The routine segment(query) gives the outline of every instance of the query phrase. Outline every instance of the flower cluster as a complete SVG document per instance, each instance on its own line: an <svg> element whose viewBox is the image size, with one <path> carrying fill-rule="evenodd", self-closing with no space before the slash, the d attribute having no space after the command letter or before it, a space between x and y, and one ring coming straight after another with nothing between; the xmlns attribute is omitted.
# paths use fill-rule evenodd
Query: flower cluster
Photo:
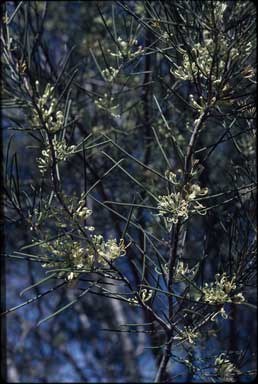
<svg viewBox="0 0 258 384"><path fill-rule="evenodd" d="M219 2L215 3L214 10L214 17L216 21L221 21L222 18L228 6L226 2L220 1L222 2Z"/></svg>
<svg viewBox="0 0 258 384"><path fill-rule="evenodd" d="M142 289L139 294L141 301L145 303L146 302L150 300L152 296L153 292L151 289ZM128 301L130 305L134 305L135 306L139 305L139 301L137 297L135 295L133 298L129 298Z"/></svg>
<svg viewBox="0 0 258 384"><path fill-rule="evenodd" d="M255 68L251 67L253 66L248 65L246 66L245 66L241 73L244 78L249 79L254 79L256 74Z"/></svg>
<svg viewBox="0 0 258 384"><path fill-rule="evenodd" d="M77 146L71 145L73 146L68 146L65 140L60 140L58 141L55 137L52 141L53 147L55 153L55 157L57 162L61 161L65 161L69 156L73 154L76 147ZM42 149L41 156L37 160L38 167L41 173L44 174L51 164L52 162L52 158L50 145L49 142L47 146L43 151Z"/></svg>
<svg viewBox="0 0 258 384"><path fill-rule="evenodd" d="M98 99L94 101L97 107L110 113L113 117L117 118L121 116L120 115L115 113L118 107L118 105L114 104L114 97L110 96L106 93L102 96L104 97L99 97Z"/></svg>
<svg viewBox="0 0 258 384"><path fill-rule="evenodd" d="M169 181L175 185L179 185L180 183L180 178L182 177L183 173L181 169L179 169L175 172L177 173L171 172L173 171L168 170L165 172L165 176Z"/></svg>
<svg viewBox="0 0 258 384"><path fill-rule="evenodd" d="M205 109L207 105L207 101L201 95L200 97L198 101L198 102L195 100L193 95L191 94L190 93L189 98L191 106L198 110L199 114L200 113L205 110ZM210 101L210 106L214 105L216 101L216 97L212 97L212 99Z"/></svg>
<svg viewBox="0 0 258 384"><path fill-rule="evenodd" d="M247 158L255 156L256 150L256 136L254 132L252 132L248 135L243 136L238 139L238 144L241 150Z"/></svg>
<svg viewBox="0 0 258 384"><path fill-rule="evenodd" d="M165 31L162 35L162 37L165 41L169 41L173 36L173 34L171 33L169 33Z"/></svg>
<svg viewBox="0 0 258 384"><path fill-rule="evenodd" d="M170 222L177 223L180 216L181 217L188 218L188 204L186 200L182 198L180 192L176 193L172 193L168 195L159 196L159 202L158 206L159 210L159 215L162 216L166 216L167 221L170 223Z"/></svg>
<svg viewBox="0 0 258 384"><path fill-rule="evenodd" d="M107 51L111 54L110 55L115 57L122 58L132 59L136 57L143 52L143 50L142 46L138 45L138 41L135 39L131 39L127 42L125 41L120 37L118 37L117 40L118 47L119 47L117 52L112 52L109 50ZM137 50L134 49L137 47Z"/></svg>
<svg viewBox="0 0 258 384"><path fill-rule="evenodd" d="M198 42L192 48L190 52L180 48L183 57L182 64L175 69L171 69L171 73L178 78L182 80L189 80L193 81L196 77L206 80L210 78L214 84L220 84L222 79L220 74L223 73L229 54L230 60L233 61L239 56L244 53L246 55L251 51L252 47L251 43L248 43L244 49L240 51L236 48L230 48L230 44L225 36L221 34L220 35L217 42L213 39L208 30L204 30L203 39L202 43ZM213 57L216 53L219 59L215 65Z"/></svg>
<svg viewBox="0 0 258 384"><path fill-rule="evenodd" d="M211 39L207 39L205 47L198 43L193 47L191 52L195 61L191 62L190 58L186 52L183 56L183 62L181 67L174 71L174 75L183 80L193 80L193 77L197 75L200 71L200 77L204 77L207 78L211 67L212 61L212 57L209 50L208 47L214 43ZM220 65L220 69L222 70L224 64L221 60Z"/></svg>
<svg viewBox="0 0 258 384"><path fill-rule="evenodd" d="M211 68L213 59L211 54L214 50L214 41L211 39L205 39L203 44L198 43L194 45L191 51L191 55L184 51L182 65L175 70L172 69L171 71L173 75L182 80L193 80L198 74L202 78L207 79L210 73ZM222 71L224 67L225 63L221 60L219 63L219 69Z"/></svg>
<svg viewBox="0 0 258 384"><path fill-rule="evenodd" d="M64 116L61 110L56 111L58 100L53 96L54 87L49 84L47 84L44 91L42 96L37 99L37 108L33 108L32 123L35 127L42 127L44 123L44 127L50 132L55 133L63 127L64 121ZM36 89L39 90L39 83L40 82L36 81Z"/></svg>
<svg viewBox="0 0 258 384"><path fill-rule="evenodd" d="M40 225L44 219L44 212L36 208L33 208L28 214L27 220L30 225L30 230L33 231L37 230Z"/></svg>
<svg viewBox="0 0 258 384"><path fill-rule="evenodd" d="M114 80L117 75L119 71L119 70L114 68L114 67L111 66L107 68L102 71L102 74L106 81L111 82Z"/></svg>
<svg viewBox="0 0 258 384"><path fill-rule="evenodd" d="M79 201L74 204L74 202L71 203L71 205L69 205L69 210L73 212L73 218L79 220L86 220L92 214L92 210L85 206L85 193L81 194ZM92 227L85 227L88 229L93 230L96 228ZM75 204L75 208L74 206Z"/></svg>
<svg viewBox="0 0 258 384"><path fill-rule="evenodd" d="M220 315L223 319L227 320L229 317L229 316L224 307L223 305L222 307L211 316L210 320L212 321L216 321L217 316Z"/></svg>
<svg viewBox="0 0 258 384"><path fill-rule="evenodd" d="M201 188L198 184L188 185L185 189L185 194L183 198L182 193L178 192L173 193L166 195L159 196L159 203L158 205L159 211L158 215L164 217L167 226L170 231L171 229L171 223L176 224L180 217L187 219L190 213L207 214L204 206L196 200L197 197L206 195L208 192L208 188ZM179 184L177 181L176 175L170 172L168 177L171 182L175 184Z"/></svg>
<svg viewBox="0 0 258 384"><path fill-rule="evenodd" d="M215 274L215 282L209 283L211 284L205 283L203 288L204 300L205 301L211 304L223 304L227 302L241 303L245 301L245 299L242 293L234 294L234 292L237 288L236 282L236 278L235 274L231 279L225 273L220 274Z"/></svg>
<svg viewBox="0 0 258 384"><path fill-rule="evenodd" d="M194 200L198 197L207 195L208 191L208 188L202 188L197 184L192 184L189 189L188 195L187 198L189 201L193 201ZM196 210L198 208L197 206ZM201 206L200 208L202 208Z"/></svg>
<svg viewBox="0 0 258 384"><path fill-rule="evenodd" d="M53 257L53 262L47 263L42 265L42 267L53 270L57 270L57 278L66 278L67 280L71 280L77 278L82 270L87 270L91 268L93 263L92 259L88 257L85 251L80 242L76 241L73 241L69 238L65 238L63 239L58 239L51 243L47 242L42 244L41 247L48 251Z"/></svg>
<svg viewBox="0 0 258 384"><path fill-rule="evenodd" d="M93 235L90 244L86 246L82 246L81 242L73 241L69 238L65 238L62 240L58 239L51 243L47 242L42 244L41 247L48 251L53 257L53 262L46 263L42 265L43 268L47 268L53 270L57 270L58 274L57 275L58 278L65 278L68 280L72 280L77 278L81 272L87 272L98 266L106 266L117 258L126 254L126 248L122 239L118 245L115 239L111 239L105 242L102 235Z"/></svg>
<svg viewBox="0 0 258 384"><path fill-rule="evenodd" d="M188 265L186 264L181 260L179 260L176 265L174 269L174 274L173 276L174 282L179 282L185 279L183 278L185 277L188 279L192 280L196 274L196 273L198 269L198 262L197 265L190 269Z"/></svg>
<svg viewBox="0 0 258 384"><path fill-rule="evenodd" d="M185 326L182 331L181 329L179 332L180 334L174 337L175 340L186 341L190 343L190 344L194 344L195 340L196 339L200 337L200 333L197 331L193 329L189 326Z"/></svg>
<svg viewBox="0 0 258 384"><path fill-rule="evenodd" d="M216 357L215 362L215 371L219 378L226 382L235 382L236 380L236 376L242 373L241 372L229 359L227 359L224 353L223 353Z"/></svg>
<svg viewBox="0 0 258 384"><path fill-rule="evenodd" d="M126 254L126 247L122 238L119 243L114 239L110 239L106 243L102 235L93 235L91 238L91 243L88 247L87 245L86 252L92 260L95 256L97 262L103 266L107 266L111 262L117 259L117 258Z"/></svg>

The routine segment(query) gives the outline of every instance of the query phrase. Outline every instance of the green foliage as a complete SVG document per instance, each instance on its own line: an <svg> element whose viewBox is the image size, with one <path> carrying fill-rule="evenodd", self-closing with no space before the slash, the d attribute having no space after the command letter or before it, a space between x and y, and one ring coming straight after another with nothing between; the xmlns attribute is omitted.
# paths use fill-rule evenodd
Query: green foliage
<svg viewBox="0 0 258 384"><path fill-rule="evenodd" d="M101 303L110 298L122 305L120 317L114 303L115 322L122 317L128 329L130 316L138 316L134 331L140 329L147 334L155 363L155 373L151 379L157 382L174 381L174 364L184 365L190 381L233 381L240 377L251 377L254 372L242 359L229 360L222 321L232 321L234 330L239 327L235 311L253 311L255 279L255 194L257 185L255 167L255 8L251 2L181 1L94 2L7 2L4 7L5 16L1 32L2 44L3 87L2 98L3 118L7 123L4 184L6 221L15 224L24 236L21 245L11 248L10 257L39 262L42 276L27 289L34 289L52 283L47 292L5 311L10 313L62 287L77 296L38 321L38 325L51 319L57 325L62 313L92 295L100 296ZM213 347L198 361L193 355L204 352L212 339L219 341L221 347ZM133 379L146 381L139 371ZM234 357L243 352L239 343L239 350L233 350ZM133 368L128 367L127 378L133 375ZM125 362L129 359L124 346ZM20 251L31 249L29 254Z"/></svg>

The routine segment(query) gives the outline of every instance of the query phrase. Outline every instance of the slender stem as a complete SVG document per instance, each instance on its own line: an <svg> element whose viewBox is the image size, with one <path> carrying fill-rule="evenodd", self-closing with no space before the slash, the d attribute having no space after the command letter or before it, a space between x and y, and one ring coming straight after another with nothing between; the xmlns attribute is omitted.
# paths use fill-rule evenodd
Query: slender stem
<svg viewBox="0 0 258 384"><path fill-rule="evenodd" d="M200 115L198 119L195 122L194 127L187 149L185 160L185 164L184 168L185 174L184 180L182 188L182 195L184 192L184 187L189 181L192 168L192 163L193 153L196 142L197 137L200 130L204 122L208 115L209 111L209 107L207 107ZM167 338L166 347L164 348L160 364L155 378L155 382L161 382L164 378L171 353L173 338L173 320L174 310L173 301L169 295L168 298L168 308L170 324L170 330L166 332ZM168 286L168 292L172 294L173 286L173 278L177 255L180 231L182 226L180 218L175 227L173 232L171 232L170 243L169 259L168 268L168 278L167 282Z"/></svg>
<svg viewBox="0 0 258 384"><path fill-rule="evenodd" d="M208 115L209 109L207 108L200 114L199 119L195 120L194 128L187 148L187 152L185 160L185 181L184 185L188 181L190 174L190 173L192 166L192 158L194 146L195 145L198 134L205 120Z"/></svg>
<svg viewBox="0 0 258 384"><path fill-rule="evenodd" d="M166 345L166 346L164 350L160 365L157 372L154 382L157 383L161 382L163 379L166 369L171 353L172 342L172 338Z"/></svg>

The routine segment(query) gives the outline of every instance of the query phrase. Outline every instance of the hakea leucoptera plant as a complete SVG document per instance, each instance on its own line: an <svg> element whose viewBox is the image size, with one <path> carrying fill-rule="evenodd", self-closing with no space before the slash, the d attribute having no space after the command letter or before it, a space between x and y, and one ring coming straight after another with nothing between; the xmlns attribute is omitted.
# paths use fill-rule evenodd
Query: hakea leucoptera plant
<svg viewBox="0 0 258 384"><path fill-rule="evenodd" d="M225 382L235 382L236 380L236 376L240 375L241 371L237 368L235 364L234 364L226 357L225 353L221 353L220 355L215 358L215 371L218 377Z"/></svg>
<svg viewBox="0 0 258 384"><path fill-rule="evenodd" d="M182 193L181 191L175 192L165 195L160 195L158 198L158 207L159 211L158 215L164 218L166 227L170 231L172 227L172 224L176 224L180 218L188 219L189 215L195 213L202 215L206 215L206 209L197 199L207 194L208 192L208 188L202 188L197 184L188 184L183 188L184 192ZM178 178L179 173L181 176L183 171L179 170L176 174L172 172L166 172L166 177L174 184L176 188L180 187L180 178Z"/></svg>
<svg viewBox="0 0 258 384"><path fill-rule="evenodd" d="M250 7L240 2L205 2L200 7L191 2L182 2L179 6L162 2L137 2L119 2L119 9L102 6L98 9L102 17L95 18L93 9L85 13L97 22L93 29L99 38L82 39L75 54L84 57L90 49L94 63L87 59L87 72L74 67L73 51L60 50L66 57L54 60L47 48L42 52L41 35L27 27L23 15L24 11L39 21L45 10L37 6L30 9L7 7L7 12L12 14L1 37L4 44L4 66L8 71L4 98L7 108L21 109L21 113L8 116L22 130L24 120L38 146L36 167L40 177L29 182L34 194L18 179L17 155L11 160L14 149L8 142L6 173L7 221L16 222L16 212L25 222L29 242L21 250L36 246L35 254L19 252L9 256L38 261L46 277L31 283L30 289L47 281L55 301L65 293L57 288L79 286L66 296L70 301L42 321L56 316L87 293L109 298L107 305L114 313L111 331L126 326L124 358L120 366L126 366L125 378L147 379L135 365L139 361L137 352L130 357L133 363L129 368L126 347L133 333L143 335L153 351L153 366L157 367L155 382L164 382L173 379L177 363L185 366L183 374L192 379L234 382L240 374L243 381L248 380L252 349L242 350L244 340L235 345L227 336L239 330L238 320L243 308L253 308L253 256L252 203L255 187L252 165L246 164L255 154L255 136L253 122L255 111L252 94L255 82L254 56L255 27L249 16ZM27 54L25 45L24 59L17 60L18 35L24 28L28 33L34 55ZM207 172L206 184L200 184L201 165L195 158L200 156ZM181 169L166 172L164 178L159 171L167 164L180 164ZM92 199L112 212L107 221L98 204L90 210ZM37 67L49 84L30 83L36 77ZM120 264L127 251L126 238L133 244L129 259ZM203 359L197 356L211 340L213 345ZM191 220L212 211L213 220ZM93 211L99 212L98 231L94 228ZM49 40L59 27L47 27ZM107 238L100 228L104 226L107 231L118 234ZM212 243L214 232L222 240L217 244ZM210 277L206 284L202 279L208 269ZM153 96L160 113L155 113L152 100ZM40 291L32 302L49 292ZM231 359L232 352L239 356L238 362ZM93 136L92 144L80 146ZM237 218L240 207L246 215ZM220 221L221 226L211 227L214 221ZM124 173L130 179L128 191ZM128 193L133 189L135 193L133 201ZM94 104L85 106L85 100L92 100ZM223 168L227 176L220 182ZM104 145L105 152L94 148ZM76 304L79 315L84 309ZM106 29L98 25L102 18ZM77 103L70 106L74 94ZM147 135L152 126L155 135ZM113 165L104 160L107 154ZM77 195L83 185L85 193ZM66 36L67 46L72 29ZM171 152L171 141L177 146ZM215 257L221 254L222 264ZM104 316L99 325L107 323ZM49 63L44 74L44 62ZM222 158L214 165L221 154Z"/></svg>

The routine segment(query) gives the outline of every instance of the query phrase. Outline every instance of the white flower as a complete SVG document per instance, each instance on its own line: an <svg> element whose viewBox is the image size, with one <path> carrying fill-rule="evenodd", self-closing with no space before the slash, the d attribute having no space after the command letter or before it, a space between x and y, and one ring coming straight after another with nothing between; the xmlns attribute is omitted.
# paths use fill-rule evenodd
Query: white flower
<svg viewBox="0 0 258 384"><path fill-rule="evenodd" d="M141 301L145 303L146 302L150 300L153 294L153 291L150 289L142 289L139 293L139 295L141 299ZM130 305L139 305L139 301L137 297L137 296L132 297L134 298L129 298L128 301Z"/></svg>
<svg viewBox="0 0 258 384"><path fill-rule="evenodd" d="M32 120L32 124L37 128L43 128L42 125L43 123L45 128L46 127L49 132L54 133L62 129L64 121L64 116L62 110L55 111L58 101L53 95L54 87L49 84L47 84L44 91L43 95L37 99L37 108L39 109L33 108ZM38 79L35 84L37 90L39 91L39 84ZM40 110L41 116L40 118L38 110Z"/></svg>
<svg viewBox="0 0 258 384"><path fill-rule="evenodd" d="M114 68L111 66L107 68L102 71L102 74L106 81L111 82L113 81L119 72L119 70Z"/></svg>
<svg viewBox="0 0 258 384"><path fill-rule="evenodd" d="M215 282L208 284L206 282L203 288L204 298L205 301L211 304L222 304L226 302L232 302L241 303L245 301L244 297L242 293L238 293L237 295L233 295L233 292L237 289L236 280L235 274L231 279L224 273L222 275L218 274L215 275ZM221 312L222 316L223 316L224 312Z"/></svg>
<svg viewBox="0 0 258 384"><path fill-rule="evenodd" d="M111 239L106 242L105 243L104 239L102 235L95 235L93 236L92 237L92 242L93 244L88 246L86 249L87 253L92 256L96 255L98 259L98 262L103 265L108 265L108 262L111 262L117 259L118 257L123 256L126 254L126 248L123 241L122 238L118 244L115 239Z"/></svg>
<svg viewBox="0 0 258 384"><path fill-rule="evenodd" d="M174 337L175 340L180 340L189 342L190 344L194 344L195 340L196 339L200 337L200 333L197 331L196 331L189 326L186 326L182 329L184 330L178 330L180 334Z"/></svg>
<svg viewBox="0 0 258 384"><path fill-rule="evenodd" d="M206 210L204 206L196 200L196 197L206 195L208 192L208 188L201 188L198 184L194 184L190 186L188 184L185 188L186 193L183 198L182 192L172 192L171 194L158 196L158 207L159 211L158 215L164 217L166 225L169 231L170 231L172 227L170 223L176 224L180 217L187 219L190 213L197 213L201 215L206 214ZM181 184L177 180L177 175L170 171L167 171L165 174L168 179L177 186Z"/></svg>
<svg viewBox="0 0 258 384"><path fill-rule="evenodd" d="M136 51L135 48L137 46L138 42L136 39L132 39L127 42L128 41L124 41L120 36L117 39L117 43L119 47L119 49L115 52L111 52L111 50L108 50L111 56L117 57L121 59L125 58L129 59L133 59L139 55L143 52L143 48L139 45Z"/></svg>
<svg viewBox="0 0 258 384"><path fill-rule="evenodd" d="M227 382L235 382L236 380L236 376L240 374L241 374L241 372L230 360L226 358L224 353L221 353L215 360L215 370L217 375L223 380Z"/></svg>
<svg viewBox="0 0 258 384"><path fill-rule="evenodd" d="M52 141L53 149L54 149L55 157L58 162L60 161L64 161L70 156L74 153L75 146L68 146L65 140L60 140L59 142L55 137ZM52 160L52 157L50 145L48 142L46 149L42 150L41 155L41 157L37 159L37 161L38 167L41 173L44 174L50 165Z"/></svg>

